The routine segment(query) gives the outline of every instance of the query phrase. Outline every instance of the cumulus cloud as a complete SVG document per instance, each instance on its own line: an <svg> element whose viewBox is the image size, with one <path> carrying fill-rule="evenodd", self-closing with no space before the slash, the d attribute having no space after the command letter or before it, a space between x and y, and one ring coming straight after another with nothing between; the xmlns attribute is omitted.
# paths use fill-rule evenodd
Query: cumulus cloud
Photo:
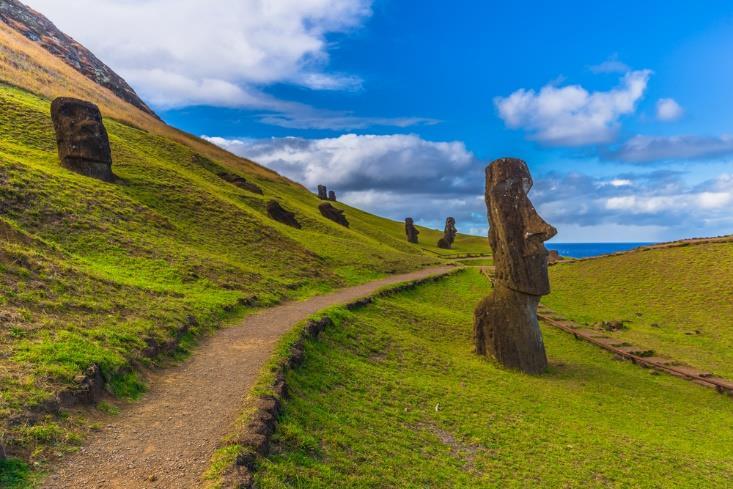
<svg viewBox="0 0 733 489"><path fill-rule="evenodd" d="M466 181L462 177L467 170L475 168L478 162L472 153L468 151L462 142L435 142L425 140L415 135L366 135L346 134L335 138L309 139L292 137L255 140L231 139L203 136L208 140L234 153L250 158L314 189L318 184L326 184L342 191L395 190L426 193L441 193L463 191L472 186L473 190L481 188L473 179Z"/></svg>
<svg viewBox="0 0 733 489"><path fill-rule="evenodd" d="M609 154L609 157L632 163L642 163L679 160L708 160L733 155L733 136L725 134L717 137L692 136L688 135L676 136L654 136L638 135L630 139Z"/></svg>
<svg viewBox="0 0 733 489"><path fill-rule="evenodd" d="M673 121L679 119L683 113L682 107L672 98L662 98L657 101L656 108L656 115L658 120L666 122L667 121Z"/></svg>
<svg viewBox="0 0 733 489"><path fill-rule="evenodd" d="M220 0L207 2L199 0L27 0L32 7L44 13L62 29L84 44L130 82L145 100L160 110L197 105L244 108L261 111L260 122L288 127L331 129L354 129L371 125L374 120L345 113L323 111L301 104L276 99L265 92L265 87L278 83L288 83L315 90L337 90L356 91L362 89L363 81L357 74L329 72L328 67L330 42L328 35L356 30L371 14L371 0ZM435 121L414 117L378 118L376 125L405 127Z"/></svg>
<svg viewBox="0 0 733 489"><path fill-rule="evenodd" d="M580 85L557 86L553 85L545 85L538 93L534 90L520 89L505 97L497 97L494 101L500 116L509 128L526 130L531 138L548 145L559 146L579 146L609 142L615 137L621 117L634 112L638 102L645 92L651 74L650 70L629 71L622 77L618 86L608 91L590 92Z"/></svg>

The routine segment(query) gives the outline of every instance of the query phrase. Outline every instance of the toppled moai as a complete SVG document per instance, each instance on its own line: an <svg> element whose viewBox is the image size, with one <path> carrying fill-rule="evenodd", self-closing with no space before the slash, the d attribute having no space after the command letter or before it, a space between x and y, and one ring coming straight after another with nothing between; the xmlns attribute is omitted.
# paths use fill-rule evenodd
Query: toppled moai
<svg viewBox="0 0 733 489"><path fill-rule="evenodd" d="M344 211L335 207L329 203L324 203L319 205L319 209L322 215L327 218L345 227L349 227L349 223L344 214Z"/></svg>
<svg viewBox="0 0 733 489"><path fill-rule="evenodd" d="M327 187L323 185L318 185L317 189L318 191L318 198L322 200L328 200L328 198Z"/></svg>
<svg viewBox="0 0 733 489"><path fill-rule="evenodd" d="M418 243L418 239L419 231L414 225L413 218L409 217L405 219L405 230L408 242L413 243Z"/></svg>
<svg viewBox="0 0 733 489"><path fill-rule="evenodd" d="M496 270L492 295L485 298L476 306L474 317L474 336L476 352L482 355L491 355L503 366L532 374L539 374L547 369L547 360L542 336L537 319L537 307L541 296L550 293L548 270L548 252L543 243L557 234L557 230L539 216L527 195L533 182L525 161L513 158L502 158L491 163L486 169L486 186L485 197L490 227L488 236Z"/></svg>
<svg viewBox="0 0 733 489"><path fill-rule="evenodd" d="M455 225L455 219L452 217L447 217L444 231L444 235L438 242L438 247L444 249L451 249L453 243L455 239L457 232Z"/></svg>
<svg viewBox="0 0 733 489"><path fill-rule="evenodd" d="M112 171L112 159L109 138L98 107L92 103L77 99L61 97L54 100L51 106L51 115L55 131L59 157L62 166L84 175L109 182L115 181Z"/></svg>
<svg viewBox="0 0 733 489"><path fill-rule="evenodd" d="M246 180L245 178L238 175L226 172L221 172L217 175L224 180L233 184L245 190L261 195L263 195L263 190L257 185Z"/></svg>
<svg viewBox="0 0 733 489"><path fill-rule="evenodd" d="M331 190L328 193L328 200L331 201L336 202L337 200L335 191Z"/></svg>
<svg viewBox="0 0 733 489"><path fill-rule="evenodd" d="M301 230L301 225L297 220L294 213L286 210L280 204L280 203L274 200L270 200L267 204L266 208L269 216L273 219L279 222Z"/></svg>

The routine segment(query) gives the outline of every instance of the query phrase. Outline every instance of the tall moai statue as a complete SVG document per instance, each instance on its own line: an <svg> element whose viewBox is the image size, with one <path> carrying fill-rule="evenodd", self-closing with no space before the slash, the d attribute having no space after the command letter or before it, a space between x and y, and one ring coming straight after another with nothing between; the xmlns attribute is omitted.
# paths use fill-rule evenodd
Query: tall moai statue
<svg viewBox="0 0 733 489"><path fill-rule="evenodd" d="M541 297L550 293L548 270L548 252L543 243L557 234L557 230L539 216L527 195L533 183L525 161L513 158L502 158L491 163L486 169L486 183L485 200L487 207L490 228L488 237L496 270L493 294L479 302L474 313L474 334L476 353L491 356L504 366L531 374L539 374L547 369L547 360L542 336L537 319L537 307Z"/></svg>
<svg viewBox="0 0 733 489"><path fill-rule="evenodd" d="M413 243L418 243L419 230L415 227L413 219L414 218L408 217L405 220L405 230L408 242Z"/></svg>
<svg viewBox="0 0 733 489"><path fill-rule="evenodd" d="M328 200L328 198L327 187L323 185L318 185L317 189L318 191L318 198L322 200Z"/></svg>
<svg viewBox="0 0 733 489"><path fill-rule="evenodd" d="M62 166L87 176L110 182L114 181L114 176L112 172L112 158L108 135L103 123L101 114L97 106L89 102L72 98L61 97L54 100L51 106L51 115L56 135L59 158Z"/></svg>
<svg viewBox="0 0 733 489"><path fill-rule="evenodd" d="M335 191L331 190L328 193L328 200L331 201L336 202L337 200Z"/></svg>
<svg viewBox="0 0 733 489"><path fill-rule="evenodd" d="M447 217L444 231L444 235L438 242L437 247L444 249L451 249L453 243L455 239L457 232L455 225L455 219L452 217Z"/></svg>

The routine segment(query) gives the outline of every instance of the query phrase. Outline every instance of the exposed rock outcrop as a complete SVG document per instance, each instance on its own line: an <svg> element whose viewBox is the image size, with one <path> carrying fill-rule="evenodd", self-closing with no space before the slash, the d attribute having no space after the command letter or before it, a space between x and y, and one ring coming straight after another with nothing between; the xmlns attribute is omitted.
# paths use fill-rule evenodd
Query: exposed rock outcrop
<svg viewBox="0 0 733 489"><path fill-rule="evenodd" d="M328 198L327 187L323 185L318 185L317 189L318 191L318 198L322 200L328 200Z"/></svg>
<svg viewBox="0 0 733 489"><path fill-rule="evenodd" d="M332 190L328 192L328 200L331 201L336 202L337 200L335 191Z"/></svg>
<svg viewBox="0 0 733 489"><path fill-rule="evenodd" d="M532 185L532 179L525 161L512 158L502 158L491 163L486 169L486 189L485 198L489 220L489 241L496 269L493 294L483 299L475 309L474 322L474 334L476 353L492 356L504 366L532 374L539 374L547 369L547 360L541 332L537 319L537 307L541 296L549 293L550 287L548 272L548 252L543 243L557 234L556 229L544 221L537 213L527 195Z"/></svg>
<svg viewBox="0 0 733 489"><path fill-rule="evenodd" d="M286 210L276 200L272 200L267 203L266 207L269 216L273 219L277 221L295 228L299 229L302 227L296 218L294 213Z"/></svg>
<svg viewBox="0 0 733 489"><path fill-rule="evenodd" d="M455 219L452 217L447 217L444 232L444 236L439 240L437 246L443 249L451 249L453 243L455 239L457 232L455 225Z"/></svg>
<svg viewBox="0 0 733 489"><path fill-rule="evenodd" d="M111 152L108 135L103 123L101 114L97 106L88 102L71 98L56 98L51 105L51 114L56 135L59 156L62 166L87 176L110 182L114 181Z"/></svg>
<svg viewBox="0 0 733 489"><path fill-rule="evenodd" d="M327 218L345 227L349 227L349 223L344 214L344 211L335 207L331 204L327 202L319 205L319 209L322 215Z"/></svg>
<svg viewBox="0 0 733 489"><path fill-rule="evenodd" d="M419 231L414 225L413 218L409 217L405 219L405 230L408 242L413 243L418 243L418 239Z"/></svg>
<svg viewBox="0 0 733 489"><path fill-rule="evenodd" d="M261 195L263 195L263 192L261 188L255 184L248 181L245 178L235 174L224 172L222 172L217 175L224 180L237 186L245 190Z"/></svg>
<svg viewBox="0 0 733 489"><path fill-rule="evenodd" d="M30 40L40 45L50 53L56 56L91 80L108 89L122 99L143 111L157 118L158 117L139 97L127 82L102 62L90 51L70 37L62 32L50 21L46 17L16 0L1 0L0 5L0 20Z"/></svg>

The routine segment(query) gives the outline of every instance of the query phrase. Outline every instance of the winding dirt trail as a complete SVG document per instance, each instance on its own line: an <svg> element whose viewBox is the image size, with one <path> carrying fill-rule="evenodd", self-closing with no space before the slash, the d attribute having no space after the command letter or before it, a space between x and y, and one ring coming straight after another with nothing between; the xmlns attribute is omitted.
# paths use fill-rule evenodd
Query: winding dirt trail
<svg viewBox="0 0 733 489"><path fill-rule="evenodd" d="M292 302L260 311L246 318L240 325L221 330L202 342L190 358L181 365L155 373L150 380L150 390L143 398L126 409L101 431L91 436L79 452L66 458L47 479L43 487L68 489L97 488L195 488L201 485L200 476L207 467L211 456L221 440L230 430L242 407L243 397L253 385L262 367L270 357L279 338L298 322L327 307L343 304L373 293L384 286L444 274L456 268L444 266L393 276L358 286L347 288L300 302Z"/></svg>

